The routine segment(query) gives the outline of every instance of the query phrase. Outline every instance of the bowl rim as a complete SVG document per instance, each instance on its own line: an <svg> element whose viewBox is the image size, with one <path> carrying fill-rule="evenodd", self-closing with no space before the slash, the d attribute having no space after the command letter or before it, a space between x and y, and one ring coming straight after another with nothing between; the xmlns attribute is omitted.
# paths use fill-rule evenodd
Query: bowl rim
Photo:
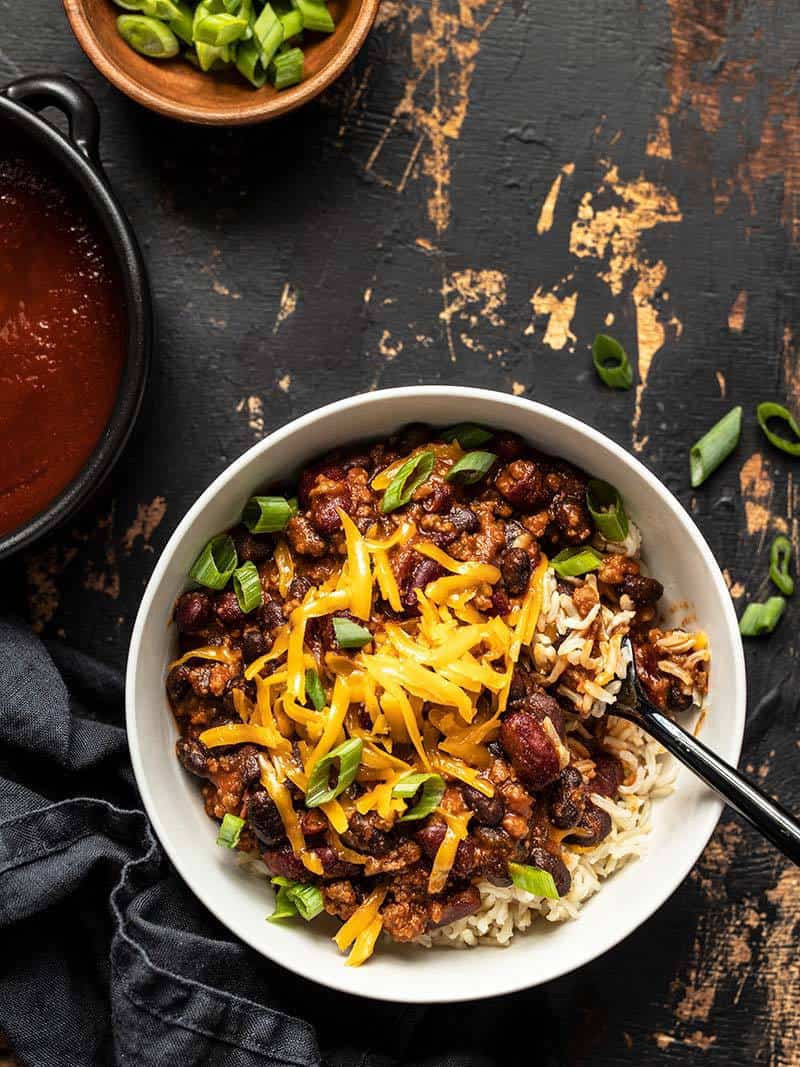
<svg viewBox="0 0 800 1067"><path fill-rule="evenodd" d="M363 45L377 15L381 0L361 0L357 17L342 45L329 62L311 77L295 86L259 100L257 90L252 104L205 108L193 107L190 102L182 103L170 96L145 86L112 60L101 46L85 9L84 0L63 0L66 15L75 36L87 56L101 74L120 91L143 106L165 117L202 126L236 126L253 124L282 116L315 98L339 77L353 60Z"/></svg>
<svg viewBox="0 0 800 1067"><path fill-rule="evenodd" d="M275 444L299 433L320 420L384 399L406 400L424 396L459 397L467 405L470 400L490 399L557 422L567 432L578 432L595 438L619 460L652 487L694 543L708 570L722 606L734 667L733 689L737 698L728 709L735 762L739 761L744 733L746 701L746 679L744 653L735 611L720 569L702 533L676 497L641 461L600 431L582 421L545 404L493 390L456 386L408 386L352 395L305 414L280 427L248 449L219 474L189 509L165 545L142 597L130 642L126 678L126 729L132 765L145 810L166 853L188 886L218 920L259 954L302 977L338 991L370 999L406 1003L449 1003L474 999L476 994L415 996L413 988L391 996L379 990L353 990L344 976L320 979L309 973L291 950L268 951L249 935L246 923L220 910L201 877L193 877L182 870L181 851L166 833L151 791L139 744L135 698L137 669L146 617L171 558L198 517L218 492L244 468ZM509 967L507 980L495 983L491 992L480 992L480 1000L505 995L552 981L595 960L623 941L659 910L684 881L710 840L725 805L720 797L710 793L705 810L695 817L696 841L653 894L645 914L604 934L579 965L555 965L542 980L531 972L520 978L519 971Z"/></svg>
<svg viewBox="0 0 800 1067"><path fill-rule="evenodd" d="M105 427L94 448L77 474L42 510L18 527L0 536L0 559L28 546L70 518L104 482L121 456L132 433L143 403L151 362L154 332L153 309L148 273L136 235L103 170L100 158L89 152L26 104L24 98L14 99L4 94L16 86L30 81L63 86L84 98L84 105L96 110L93 98L67 74L48 74L12 80L0 87L0 121L8 121L52 162L54 175L77 185L107 242L113 262L119 272L123 289L122 307L127 320L124 341L124 361L114 404ZM52 104L61 110L60 100L53 96Z"/></svg>

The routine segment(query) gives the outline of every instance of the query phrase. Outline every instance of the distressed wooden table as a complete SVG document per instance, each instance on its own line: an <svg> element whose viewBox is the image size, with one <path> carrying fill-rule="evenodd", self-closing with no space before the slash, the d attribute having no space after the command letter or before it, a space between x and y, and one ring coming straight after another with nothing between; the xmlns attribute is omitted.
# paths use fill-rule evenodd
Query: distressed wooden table
<svg viewBox="0 0 800 1067"><path fill-rule="evenodd" d="M104 117L103 152L109 176L143 242L157 303L159 340L148 396L134 437L105 492L66 528L2 569L3 587L40 632L63 638L121 668L140 595L159 551L187 507L220 470L254 441L296 415L359 390L421 382L482 385L553 404L597 426L640 456L680 498L708 537L737 603L767 594L767 545L777 530L797 538L797 466L764 442L752 413L760 398L796 403L800 216L800 7L790 0L385 0L376 28L354 67L322 100L295 117L266 127L213 132L176 126L139 109L104 83L81 53L55 0L1 1L0 77L57 67L77 76L95 95ZM547 1064L800 1064L800 874L727 811L700 864L659 914L620 946L577 974L498 1006L504 1036L486 1054L508 1059L531 1009L543 1020ZM743 765L758 781L798 807L798 608L793 602L776 635L747 645L750 699ZM688 487L687 446L736 402L748 413L737 455L697 494ZM598 328L615 334L637 358L638 387L623 395L603 390L590 367L589 344Z"/></svg>

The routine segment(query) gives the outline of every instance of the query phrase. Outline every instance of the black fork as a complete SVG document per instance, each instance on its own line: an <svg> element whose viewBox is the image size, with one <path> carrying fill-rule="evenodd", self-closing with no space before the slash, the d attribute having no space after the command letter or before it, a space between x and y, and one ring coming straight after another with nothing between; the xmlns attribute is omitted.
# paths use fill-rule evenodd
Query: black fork
<svg viewBox="0 0 800 1067"><path fill-rule="evenodd" d="M639 684L631 642L627 637L622 646L630 656L627 674L614 705L609 709L611 713L633 722L661 743L663 747L697 775L789 858L800 866L800 823L786 810L750 782L737 770L728 764L649 701Z"/></svg>

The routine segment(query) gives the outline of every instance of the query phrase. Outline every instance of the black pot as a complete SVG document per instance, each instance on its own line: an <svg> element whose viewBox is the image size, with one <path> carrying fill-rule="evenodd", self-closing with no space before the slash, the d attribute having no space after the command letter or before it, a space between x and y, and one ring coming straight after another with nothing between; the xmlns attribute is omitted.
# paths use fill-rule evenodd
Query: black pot
<svg viewBox="0 0 800 1067"><path fill-rule="evenodd" d="M102 231L106 231L124 289L124 309L128 323L127 354L114 410L101 438L81 472L47 508L17 530L0 537L0 558L18 550L65 520L88 499L108 475L128 440L142 401L149 364L153 332L151 299L145 266L133 230L109 188L99 157L99 114L93 99L72 79L64 74L23 77L0 90L0 143L6 122L24 133L38 149L50 158L55 173L61 172L78 185L87 198ZM65 135L37 114L46 107L56 107L68 120L69 134Z"/></svg>

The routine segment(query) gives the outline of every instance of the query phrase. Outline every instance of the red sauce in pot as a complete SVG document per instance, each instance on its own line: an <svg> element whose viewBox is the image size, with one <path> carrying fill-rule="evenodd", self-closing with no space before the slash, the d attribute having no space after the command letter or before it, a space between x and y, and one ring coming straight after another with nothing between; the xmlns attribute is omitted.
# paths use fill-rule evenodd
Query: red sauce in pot
<svg viewBox="0 0 800 1067"><path fill-rule="evenodd" d="M0 534L11 532L43 510L76 477L97 445L113 410L125 356L125 320L121 284L110 247L83 194L31 146L4 133L0 165Z"/></svg>

